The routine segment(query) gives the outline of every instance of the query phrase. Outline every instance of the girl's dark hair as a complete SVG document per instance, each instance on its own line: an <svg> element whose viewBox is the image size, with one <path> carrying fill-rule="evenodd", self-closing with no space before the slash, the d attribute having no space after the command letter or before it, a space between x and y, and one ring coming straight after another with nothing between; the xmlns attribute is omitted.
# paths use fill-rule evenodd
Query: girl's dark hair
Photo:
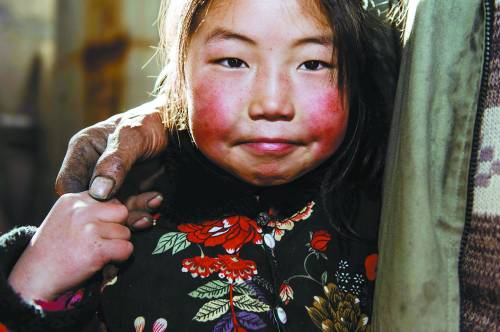
<svg viewBox="0 0 500 332"><path fill-rule="evenodd" d="M344 141L332 158L322 185L322 196L332 224L340 232L348 237L367 238L357 232L351 222L356 217L352 214L356 212L360 194L375 196L373 200L380 201L383 170L399 64L398 55L398 35L389 25L362 7L361 1L343 0L319 0L320 4L334 33L334 43L337 51L338 79L339 87L347 87L350 109L348 127ZM378 215L372 219L378 222ZM372 234L371 238L376 239L376 234Z"/></svg>

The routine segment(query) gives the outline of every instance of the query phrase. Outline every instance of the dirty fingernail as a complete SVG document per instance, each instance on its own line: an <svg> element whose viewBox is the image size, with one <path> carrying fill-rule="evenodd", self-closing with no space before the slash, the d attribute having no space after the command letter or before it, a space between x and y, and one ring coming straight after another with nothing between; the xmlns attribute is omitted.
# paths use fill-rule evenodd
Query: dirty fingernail
<svg viewBox="0 0 500 332"><path fill-rule="evenodd" d="M157 207L161 204L163 200L163 196L161 195L157 195L148 201L148 207L152 208L156 208Z"/></svg>
<svg viewBox="0 0 500 332"><path fill-rule="evenodd" d="M146 217L141 218L132 224L132 227L135 228L143 228L149 226L151 226L153 223L153 219L150 217L146 216Z"/></svg>
<svg viewBox="0 0 500 332"><path fill-rule="evenodd" d="M96 199L101 200L103 200L108 199L112 189L114 185L114 180L111 179L106 177L100 176L94 179L91 185L89 192L90 195Z"/></svg>

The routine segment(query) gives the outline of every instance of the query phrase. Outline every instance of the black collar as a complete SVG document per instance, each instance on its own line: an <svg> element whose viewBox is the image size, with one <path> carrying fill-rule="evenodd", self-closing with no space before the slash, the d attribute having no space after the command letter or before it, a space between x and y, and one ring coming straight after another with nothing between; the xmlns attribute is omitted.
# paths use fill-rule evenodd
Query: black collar
<svg viewBox="0 0 500 332"><path fill-rule="evenodd" d="M271 207L277 213L276 218L286 217L302 208L310 201L318 196L321 183L326 169L324 165L294 181L284 185L268 187L260 187L251 185L222 170L209 160L196 148L187 131L179 131L176 136L171 136L165 159L165 164L168 170L161 181L161 188L166 198L164 214L168 215L170 220L176 223L194 222L225 217L233 215L244 215L255 219L260 212L268 212Z"/></svg>

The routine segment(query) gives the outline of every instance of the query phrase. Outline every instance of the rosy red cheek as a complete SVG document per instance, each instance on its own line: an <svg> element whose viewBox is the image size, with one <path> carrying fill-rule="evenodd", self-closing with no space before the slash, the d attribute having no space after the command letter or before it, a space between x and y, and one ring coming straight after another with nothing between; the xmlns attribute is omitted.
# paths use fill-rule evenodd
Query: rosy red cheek
<svg viewBox="0 0 500 332"><path fill-rule="evenodd" d="M340 144L343 138L347 124L348 114L347 108L343 106L344 100L335 89L329 89L318 96L311 104L310 114L308 126L313 134L319 142L319 153L332 153Z"/></svg>
<svg viewBox="0 0 500 332"><path fill-rule="evenodd" d="M317 98L317 103L316 107L321 110L323 110L329 115L345 111L344 110L343 103L345 97L342 98L337 89L330 89L326 91Z"/></svg>
<svg viewBox="0 0 500 332"><path fill-rule="evenodd" d="M310 116L311 121L313 121L320 125L322 124L329 125L336 122L340 119L344 117L347 113L342 104L344 100L342 99L337 91L333 89L330 89L317 96L312 101L311 99L310 106L308 112Z"/></svg>
<svg viewBox="0 0 500 332"><path fill-rule="evenodd" d="M224 94L222 90L214 85L215 82L208 81L206 84L202 84L194 89L193 90L193 94L195 97L193 104L193 108L190 112L191 123L194 136L199 140L216 135L222 129L228 126L228 120L224 111L226 108L224 101ZM217 132L214 128L220 128Z"/></svg>

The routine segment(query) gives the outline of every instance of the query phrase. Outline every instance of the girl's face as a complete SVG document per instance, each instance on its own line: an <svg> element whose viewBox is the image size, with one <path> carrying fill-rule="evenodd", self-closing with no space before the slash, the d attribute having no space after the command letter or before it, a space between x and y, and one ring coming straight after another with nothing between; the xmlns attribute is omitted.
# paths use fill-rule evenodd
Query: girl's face
<svg viewBox="0 0 500 332"><path fill-rule="evenodd" d="M309 13L299 0L235 0L229 1L215 0L192 39L188 49L186 67L189 126L196 144L202 153L221 168L254 185L267 186L287 183L312 170L333 154L342 141L347 124L348 114L347 106L343 104L336 82L335 65L332 61L332 32L321 13Z"/></svg>

